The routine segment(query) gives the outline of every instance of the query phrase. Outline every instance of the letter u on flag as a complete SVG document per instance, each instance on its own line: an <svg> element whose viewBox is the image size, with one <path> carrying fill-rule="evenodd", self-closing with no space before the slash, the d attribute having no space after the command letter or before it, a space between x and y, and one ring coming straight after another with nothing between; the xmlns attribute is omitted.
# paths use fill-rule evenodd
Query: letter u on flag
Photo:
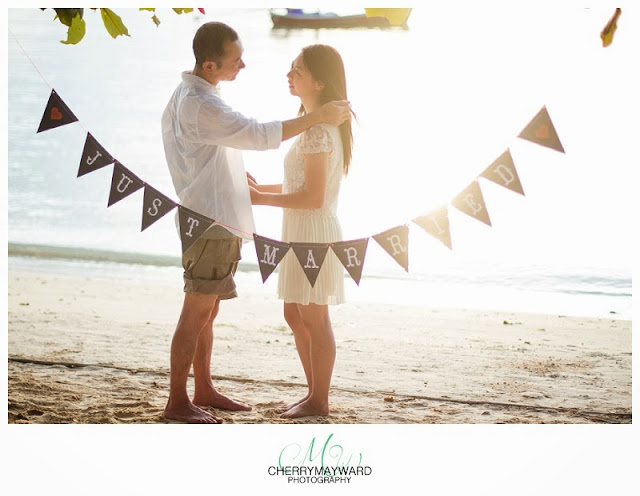
<svg viewBox="0 0 640 496"><path fill-rule="evenodd" d="M78 120L74 114L56 92L52 89L48 102L39 126L37 133L65 125L74 122Z"/></svg>
<svg viewBox="0 0 640 496"><path fill-rule="evenodd" d="M289 250L290 244L260 236L254 233L254 239L257 257L263 282L264 283L281 261Z"/></svg>
<svg viewBox="0 0 640 496"><path fill-rule="evenodd" d="M110 193L108 203L108 207L130 195L142 188L144 184L139 178L117 161L115 160Z"/></svg>

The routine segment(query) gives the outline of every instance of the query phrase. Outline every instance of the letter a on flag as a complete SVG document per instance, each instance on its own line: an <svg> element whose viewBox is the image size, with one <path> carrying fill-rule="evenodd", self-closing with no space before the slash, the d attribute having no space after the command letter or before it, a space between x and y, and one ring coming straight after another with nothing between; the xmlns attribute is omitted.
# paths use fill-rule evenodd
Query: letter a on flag
<svg viewBox="0 0 640 496"><path fill-rule="evenodd" d="M184 207L178 204L179 220L180 234L182 246L182 253L184 254L193 243L213 224L214 220Z"/></svg>
<svg viewBox="0 0 640 496"><path fill-rule="evenodd" d="M564 154L564 149L561 143L545 106L543 106L541 110L537 114L522 131L519 136L521 138L558 151Z"/></svg>
<svg viewBox="0 0 640 496"><path fill-rule="evenodd" d="M141 180L117 161L115 160L110 193L108 203L108 207L119 201L142 188L144 184L142 180Z"/></svg>
<svg viewBox="0 0 640 496"><path fill-rule="evenodd" d="M145 184L143 202L143 206L141 232L143 231L170 211L177 206L177 204L153 188Z"/></svg>
<svg viewBox="0 0 640 496"><path fill-rule="evenodd" d="M490 226L491 226L491 222L489 216L478 181L476 180L464 190L455 197L452 201L453 206L464 213Z"/></svg>
<svg viewBox="0 0 640 496"><path fill-rule="evenodd" d="M80 163L77 177L79 177L114 163L114 159L89 132L87 136Z"/></svg>
<svg viewBox="0 0 640 496"><path fill-rule="evenodd" d="M254 239L257 257L263 282L264 283L281 261L289 250L290 244L260 236L254 233Z"/></svg>
<svg viewBox="0 0 640 496"><path fill-rule="evenodd" d="M314 286L323 263L329 248L329 244L315 243L291 243L292 248L304 272L312 287Z"/></svg>
<svg viewBox="0 0 640 496"><path fill-rule="evenodd" d="M357 285L359 285L363 269L365 256L369 238L364 238L362 239L331 243L331 247L335 254Z"/></svg>
<svg viewBox="0 0 640 496"><path fill-rule="evenodd" d="M393 257L396 262L404 268L404 270L408 272L408 225L403 225L391 229L379 234L373 236L373 237L387 253Z"/></svg>
<svg viewBox="0 0 640 496"><path fill-rule="evenodd" d="M52 90L48 102L39 126L37 133L65 125L74 122L78 120L74 114L53 89Z"/></svg>
<svg viewBox="0 0 640 496"><path fill-rule="evenodd" d="M481 175L483 177L493 182L520 194L524 196L524 192L509 149L507 149L504 153L493 162Z"/></svg>
<svg viewBox="0 0 640 496"><path fill-rule="evenodd" d="M451 240L450 227L447 207L443 206L424 215L413 219L413 222L425 230L429 234L435 237L451 250L452 248L452 244Z"/></svg>

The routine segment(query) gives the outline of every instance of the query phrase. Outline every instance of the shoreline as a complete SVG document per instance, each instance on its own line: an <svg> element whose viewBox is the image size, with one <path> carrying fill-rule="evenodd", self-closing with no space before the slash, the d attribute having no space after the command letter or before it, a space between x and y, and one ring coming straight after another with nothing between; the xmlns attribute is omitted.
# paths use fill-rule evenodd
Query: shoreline
<svg viewBox="0 0 640 496"><path fill-rule="evenodd" d="M626 320L369 303L357 301L331 308L338 352L332 385L330 417L298 419L294 423L372 424L631 423L631 322ZM113 274L84 272L81 266L58 271L10 267L8 274L9 423L166 423L161 415L168 393L170 342L182 302L181 280L175 280L175 272L151 278L141 274L124 281ZM252 405L252 412L214 412L227 423L293 423L279 417L278 405L301 397L306 390L292 335L283 319L281 304L267 286L240 286L241 296L222 305L216 325L212 367L214 382L223 393Z"/></svg>

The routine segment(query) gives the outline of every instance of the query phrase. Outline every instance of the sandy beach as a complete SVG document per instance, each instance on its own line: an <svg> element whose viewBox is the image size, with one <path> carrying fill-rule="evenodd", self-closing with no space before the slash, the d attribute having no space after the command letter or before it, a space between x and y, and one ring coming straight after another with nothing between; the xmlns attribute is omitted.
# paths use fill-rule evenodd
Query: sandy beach
<svg viewBox="0 0 640 496"><path fill-rule="evenodd" d="M445 424L548 423L632 423L632 350L631 321L549 315L502 313L409 306L348 303L331 310L337 344L337 359L332 384L330 416L288 420L279 417L279 406L305 395L304 379L292 336L281 314L281 303L270 293L240 287L240 298L223 303L216 326L212 372L219 391L253 406L250 412L211 411L228 423ZM62 271L31 269L27 258L17 266L8 265L8 423L164 423L162 412L168 395L170 342L183 298L181 280L106 277L82 269Z"/></svg>

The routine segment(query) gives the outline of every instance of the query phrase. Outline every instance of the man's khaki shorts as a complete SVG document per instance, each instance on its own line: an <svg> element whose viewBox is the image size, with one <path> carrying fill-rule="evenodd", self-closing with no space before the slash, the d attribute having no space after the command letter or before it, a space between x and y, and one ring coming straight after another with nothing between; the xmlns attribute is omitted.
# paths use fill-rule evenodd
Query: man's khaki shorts
<svg viewBox="0 0 640 496"><path fill-rule="evenodd" d="M184 272L184 292L193 292L211 295L218 295L219 299L229 299L237 297L236 286L233 277L237 269L238 263L241 258L241 251L242 239L237 237L221 239L199 239L183 254L182 261Z"/></svg>

